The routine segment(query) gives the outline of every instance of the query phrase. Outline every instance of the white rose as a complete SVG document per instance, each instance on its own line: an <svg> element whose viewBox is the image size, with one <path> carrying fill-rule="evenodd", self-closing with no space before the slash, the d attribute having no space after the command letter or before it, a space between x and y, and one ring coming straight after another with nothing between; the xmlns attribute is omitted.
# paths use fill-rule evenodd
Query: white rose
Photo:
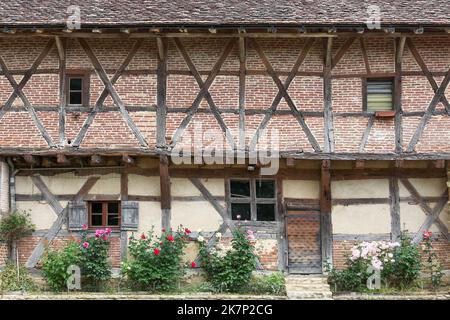
<svg viewBox="0 0 450 320"><path fill-rule="evenodd" d="M219 232L217 232L216 235L216 237L220 239L222 236L223 235Z"/></svg>
<svg viewBox="0 0 450 320"><path fill-rule="evenodd" d="M204 237L202 236L200 236L196 239L200 242L203 242L204 241Z"/></svg>

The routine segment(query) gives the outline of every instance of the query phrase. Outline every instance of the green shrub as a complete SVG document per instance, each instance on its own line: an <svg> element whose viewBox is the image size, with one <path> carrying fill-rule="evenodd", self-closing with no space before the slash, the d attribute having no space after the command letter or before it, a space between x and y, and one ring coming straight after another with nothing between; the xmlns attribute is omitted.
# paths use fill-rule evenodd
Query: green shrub
<svg viewBox="0 0 450 320"><path fill-rule="evenodd" d="M27 236L31 234L35 231L35 226L32 222L30 217L30 213L26 211L14 211L3 217L3 218L0 222L0 239L6 242L9 248L10 255L10 259L15 260L14 257L16 257L16 242L22 238ZM12 261L15 263L17 261Z"/></svg>
<svg viewBox="0 0 450 320"><path fill-rule="evenodd" d="M238 228L233 231L232 247L230 251L226 251L217 245L212 250L208 250L207 244L200 240L200 251L201 265L205 271L207 279L216 291L238 292L247 287L251 279L252 272L256 269L256 257L254 253L254 248L249 239L254 238L252 232L248 230L248 235L245 234Z"/></svg>
<svg viewBox="0 0 450 320"><path fill-rule="evenodd" d="M187 237L190 231L180 226L176 232L171 231L164 231L160 237L155 237L152 229L146 237L143 233L138 240L132 236L129 240L129 252L132 259L127 263L122 263L122 272L138 289L153 291L167 291L176 289L179 281L184 273L184 268L182 263L183 251L186 244Z"/></svg>
<svg viewBox="0 0 450 320"><path fill-rule="evenodd" d="M69 266L74 265L78 265L80 260L80 246L74 241L70 241L64 249L60 250L48 250L43 260L42 268L42 272L45 279L49 287L54 291L58 292L63 290L67 288L67 281L71 275L67 271Z"/></svg>
<svg viewBox="0 0 450 320"><path fill-rule="evenodd" d="M386 265L382 273L383 279L387 287L392 287L404 289L412 286L416 282L420 275L421 267L421 258L419 248L415 245L411 243L411 239L404 233L402 233L399 248L398 246L394 252L394 257L395 263Z"/></svg>
<svg viewBox="0 0 450 320"><path fill-rule="evenodd" d="M277 272L270 275L256 276L251 278L250 283L249 281L248 287L245 291L252 294L263 294L282 295L286 293L285 284L285 279L283 273Z"/></svg>
<svg viewBox="0 0 450 320"><path fill-rule="evenodd" d="M29 272L26 268L22 266L18 267L14 264L8 262L5 267L0 273L0 291L34 291L38 289L37 285L34 282Z"/></svg>
<svg viewBox="0 0 450 320"><path fill-rule="evenodd" d="M111 231L110 227L107 229L97 229L94 237L88 237L86 229L82 232L81 241L79 246L80 248L80 264L82 276L91 284L98 288L102 282L109 280L111 277L111 265L109 257L109 247L110 245L109 238Z"/></svg>

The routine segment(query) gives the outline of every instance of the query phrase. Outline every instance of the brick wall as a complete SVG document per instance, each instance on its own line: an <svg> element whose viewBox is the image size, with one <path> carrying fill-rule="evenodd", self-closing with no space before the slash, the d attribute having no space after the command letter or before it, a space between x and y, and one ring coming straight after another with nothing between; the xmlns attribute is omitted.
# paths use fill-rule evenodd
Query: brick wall
<svg viewBox="0 0 450 320"><path fill-rule="evenodd" d="M357 152L359 143L367 124L367 116L344 116L339 113L362 111L362 77L366 71L360 43L356 40L333 70L333 99L335 147L337 152ZM146 39L127 69L133 74L123 75L116 84L117 91L127 106L154 107L156 102L156 43ZM42 73L34 75L23 90L34 107L46 107L46 111L38 112L39 117L54 140L58 137L58 51L54 48L38 69ZM320 74L323 68L323 39L317 39L311 49L299 71L305 74L294 79L288 90L298 109L308 112L321 112L323 108L323 81ZM189 69L174 44L170 41L168 59L167 104L169 108L189 108L199 92L199 86L189 73ZM117 111L98 114L81 147L86 148L98 147L103 148L138 147L137 142ZM22 100L16 98L15 107L0 120L0 147L29 147L46 149L47 145L33 124L28 113L21 111ZM247 69L245 101L247 110L268 108L279 90L269 75L264 73L265 68L256 51L249 45L247 52ZM217 106L223 109L238 109L238 91L239 52L236 45L222 67L223 73L216 78L209 91ZM0 47L0 53L12 71L23 71L29 68L46 44L47 39L33 38L11 38ZM280 78L283 82L305 43L305 39L258 39L260 44L276 72L282 72ZM206 80L206 73L213 67L229 39L191 39L182 41L193 62ZM413 38L415 46L432 72L447 72L450 57L450 39L446 37ZM134 43L131 39L98 39L87 41L110 76L120 66ZM424 76L405 75L402 80L403 89L402 104L405 112L418 112L426 109L433 95L433 90ZM417 147L420 152L450 152L450 118L445 115L432 116ZM266 128L280 130L280 150L312 150L297 121L290 115L275 115ZM394 73L394 40L390 38L371 38L366 44L368 59L372 73ZM93 105L104 88L85 53L74 38L68 41L67 69L91 70L90 104ZM394 148L394 127L392 119L385 120L377 119L368 137L366 152L392 152ZM131 112L131 116L153 148L155 144L156 116L154 111ZM66 124L67 139L74 139L88 113L68 113ZM306 116L306 122L323 148L323 118L319 113L314 116ZM421 117L409 116L403 118L404 145L409 141ZM196 114L193 119L204 123L204 127L222 132L212 114ZM411 53L406 46L403 70L407 72L421 71ZM168 113L168 136L173 133L185 115L181 113ZM0 77L0 101L7 101L12 89L5 77ZM254 115L248 114L246 120L248 132L253 132L264 117L260 114ZM225 124L232 129L238 127L238 115L233 113L223 113ZM333 56L337 53L346 39L333 40ZM290 110L283 98L277 110ZM104 103L107 110L114 104L109 96ZM204 98L200 109L210 109ZM438 84L443 80L440 76L435 78ZM435 110L444 110L440 103ZM450 96L450 88L445 92Z"/></svg>
<svg viewBox="0 0 450 320"><path fill-rule="evenodd" d="M27 260L38 243L41 237L34 236L30 236L23 239L19 241L18 245L19 259L19 264L25 264ZM116 268L120 267L120 237L116 236L112 236L110 239L110 255L112 266ZM64 247L68 240L76 240L72 237L61 237L59 236L54 239L50 245L50 248L55 249L60 249ZM1 256L1 247L0 249L0 258Z"/></svg>
<svg viewBox="0 0 450 320"><path fill-rule="evenodd" d="M7 246L4 242L0 242L0 267L5 265L7 261L8 257L8 250Z"/></svg>

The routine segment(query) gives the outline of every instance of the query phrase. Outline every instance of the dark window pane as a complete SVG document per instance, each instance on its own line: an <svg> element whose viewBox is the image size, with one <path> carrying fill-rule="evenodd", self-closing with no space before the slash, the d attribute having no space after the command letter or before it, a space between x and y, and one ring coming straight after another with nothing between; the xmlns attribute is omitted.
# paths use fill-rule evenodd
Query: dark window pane
<svg viewBox="0 0 450 320"><path fill-rule="evenodd" d="M92 215L91 218L91 226L102 226L102 215Z"/></svg>
<svg viewBox="0 0 450 320"><path fill-rule="evenodd" d="M274 198L275 196L275 182L273 181L261 180L257 180L256 183L256 197L259 198Z"/></svg>
<svg viewBox="0 0 450 320"><path fill-rule="evenodd" d="M70 81L70 90L82 90L82 79L80 78L71 78Z"/></svg>
<svg viewBox="0 0 450 320"><path fill-rule="evenodd" d="M257 220L260 221L275 221L275 204L257 204Z"/></svg>
<svg viewBox="0 0 450 320"><path fill-rule="evenodd" d="M230 180L231 197L250 197L250 182L246 181L232 180L231 182Z"/></svg>
<svg viewBox="0 0 450 320"><path fill-rule="evenodd" d="M112 202L113 203L108 203L108 213L116 213L117 215L119 208L118 203Z"/></svg>
<svg viewBox="0 0 450 320"><path fill-rule="evenodd" d="M91 212L93 213L97 213L101 214L102 212L102 203L100 202L93 202L91 205Z"/></svg>
<svg viewBox="0 0 450 320"><path fill-rule="evenodd" d="M120 216L116 215L109 214L108 217L108 226L118 226L119 224L119 217Z"/></svg>
<svg viewBox="0 0 450 320"><path fill-rule="evenodd" d="M82 103L82 92L70 92L69 103L71 105L81 105Z"/></svg>
<svg viewBox="0 0 450 320"><path fill-rule="evenodd" d="M246 203L245 204L237 203L232 203L231 205L232 219L233 220L251 220L251 213L250 204ZM238 215L241 217L238 219Z"/></svg>

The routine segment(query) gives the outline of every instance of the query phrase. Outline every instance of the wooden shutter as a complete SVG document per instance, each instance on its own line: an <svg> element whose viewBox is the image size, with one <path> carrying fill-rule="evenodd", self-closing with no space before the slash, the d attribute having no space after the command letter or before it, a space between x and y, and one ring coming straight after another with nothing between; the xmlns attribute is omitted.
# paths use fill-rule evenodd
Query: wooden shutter
<svg viewBox="0 0 450 320"><path fill-rule="evenodd" d="M393 80L367 79L367 111L371 112L380 111L388 111L393 110Z"/></svg>
<svg viewBox="0 0 450 320"><path fill-rule="evenodd" d="M82 230L83 225L88 225L88 216L87 203L83 201L79 201L81 202L70 202L69 204L68 217L68 226L69 230L73 230L74 231L78 230Z"/></svg>
<svg viewBox="0 0 450 320"><path fill-rule="evenodd" d="M121 216L122 214L121 229L124 230L131 230L135 231L138 229L139 217L139 202L129 201L122 201L122 207Z"/></svg>

